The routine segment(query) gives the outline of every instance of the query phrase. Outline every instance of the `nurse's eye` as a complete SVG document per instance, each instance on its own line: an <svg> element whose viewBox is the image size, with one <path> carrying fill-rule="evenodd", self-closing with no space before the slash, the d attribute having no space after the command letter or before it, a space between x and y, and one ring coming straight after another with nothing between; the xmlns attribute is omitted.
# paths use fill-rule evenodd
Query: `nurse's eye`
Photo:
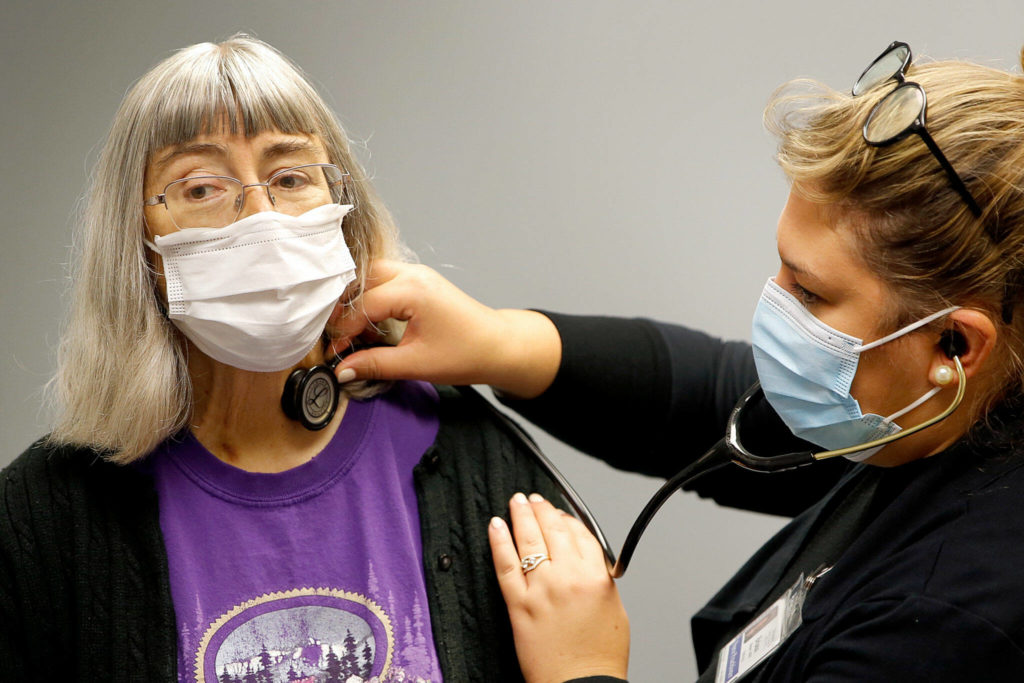
<svg viewBox="0 0 1024 683"><path fill-rule="evenodd" d="M816 294L805 288L798 283L794 282L790 286L791 291L804 306L808 306L820 302L821 298Z"/></svg>

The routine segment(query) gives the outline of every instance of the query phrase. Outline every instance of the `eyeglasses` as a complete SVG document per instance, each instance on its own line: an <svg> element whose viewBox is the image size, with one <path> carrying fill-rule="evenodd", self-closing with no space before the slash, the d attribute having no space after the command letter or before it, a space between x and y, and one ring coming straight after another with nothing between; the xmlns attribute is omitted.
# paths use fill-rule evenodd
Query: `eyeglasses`
<svg viewBox="0 0 1024 683"><path fill-rule="evenodd" d="M862 129L863 138L868 145L882 147L898 142L910 134L919 135L945 172L951 184L969 208L975 217L980 217L982 213L979 205L957 172L926 129L927 98L923 89L919 84L905 80L905 73L912 59L910 47L905 42L894 41L867 67L854 84L851 94L856 97L894 79L898 85L873 107ZM994 241L999 242L1001 236L985 224L986 231Z"/></svg>
<svg viewBox="0 0 1024 683"><path fill-rule="evenodd" d="M247 184L229 176L197 176L183 178L169 183L161 194L145 199L144 206L163 204L177 228L211 227L215 228L224 227L236 221L244 206L247 188L258 187L264 188L274 208L282 213L297 215L327 203L341 203L351 195L346 186L351 177L332 164L306 164L277 171L266 182Z"/></svg>

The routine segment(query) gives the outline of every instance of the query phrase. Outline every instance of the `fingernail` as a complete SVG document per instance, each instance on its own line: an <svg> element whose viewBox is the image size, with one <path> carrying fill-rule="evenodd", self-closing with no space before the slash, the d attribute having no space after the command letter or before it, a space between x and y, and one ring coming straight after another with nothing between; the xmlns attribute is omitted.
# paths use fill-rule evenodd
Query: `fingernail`
<svg viewBox="0 0 1024 683"><path fill-rule="evenodd" d="M525 495L521 492L517 492L513 497L513 501L520 504L526 504L528 501Z"/></svg>
<svg viewBox="0 0 1024 683"><path fill-rule="evenodd" d="M338 382L343 384L352 381L356 378L356 371L350 368L345 368L338 371L336 375Z"/></svg>
<svg viewBox="0 0 1024 683"><path fill-rule="evenodd" d="M544 497L537 493L531 493L529 497L530 501L535 503L544 501Z"/></svg>
<svg viewBox="0 0 1024 683"><path fill-rule="evenodd" d="M501 529L505 528L505 523L503 519L499 517L492 517L490 521L490 526L495 529Z"/></svg>

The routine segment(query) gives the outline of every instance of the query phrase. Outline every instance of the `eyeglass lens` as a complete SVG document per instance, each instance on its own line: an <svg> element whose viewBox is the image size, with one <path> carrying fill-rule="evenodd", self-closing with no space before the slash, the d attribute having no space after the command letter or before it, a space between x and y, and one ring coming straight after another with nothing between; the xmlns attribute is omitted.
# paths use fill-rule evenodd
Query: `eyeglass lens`
<svg viewBox="0 0 1024 683"><path fill-rule="evenodd" d="M979 205L960 176L925 128L926 94L919 84L904 81L904 73L909 64L911 53L907 43L895 42L859 76L851 92L855 97L876 86L895 79L899 84L872 108L862 129L863 138L869 145L884 146L895 142L910 133L917 133L946 173L951 185L976 217L982 213ZM1002 236L989 225L985 224L986 232L998 243Z"/></svg>
<svg viewBox="0 0 1024 683"><path fill-rule="evenodd" d="M185 178L171 183L165 188L164 201L174 223L180 228L203 227L224 227L236 221L244 205L246 187L251 187L253 192L266 191L275 211L291 215L297 215L327 203L340 202L344 195L344 175L336 166L316 164L285 169L273 175L266 183L245 186L237 179L221 176L206 176Z"/></svg>
<svg viewBox="0 0 1024 683"><path fill-rule="evenodd" d="M869 144L882 145L909 131L920 117L925 105L924 93L916 84L907 84L899 87L891 92L874 107L864 126L863 133L865 139Z"/></svg>
<svg viewBox="0 0 1024 683"><path fill-rule="evenodd" d="M910 48L905 44L897 44L882 55L865 70L856 82L852 90L852 95L858 96L879 85L888 81L901 74L908 64L910 55Z"/></svg>

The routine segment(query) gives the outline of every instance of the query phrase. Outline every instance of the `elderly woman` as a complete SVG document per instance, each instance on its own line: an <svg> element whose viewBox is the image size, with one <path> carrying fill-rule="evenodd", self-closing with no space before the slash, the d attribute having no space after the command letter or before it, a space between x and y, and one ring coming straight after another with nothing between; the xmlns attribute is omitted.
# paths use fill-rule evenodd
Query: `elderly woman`
<svg viewBox="0 0 1024 683"><path fill-rule="evenodd" d="M193 45L160 62L127 93L94 174L75 259L72 310L64 335L55 382L61 408L54 430L3 471L0 489L0 662L5 680L172 681L391 680L520 681L511 631L489 558L485 525L515 491L549 486L518 443L480 402L422 383L354 383L338 391L323 333L340 299L355 311L370 259L401 255L395 228L351 152L338 121L298 69L265 43L241 35L223 43Z"/></svg>
<svg viewBox="0 0 1024 683"><path fill-rule="evenodd" d="M1024 76L963 62L912 64L909 46L896 42L867 68L849 95L822 87L785 89L770 104L767 119L780 141L778 159L793 184L776 232L781 268L765 286L753 317L752 344L725 343L698 332L656 322L487 310L422 267L379 263L364 305L372 320L400 310L411 312L407 334L398 348L359 351L338 368L339 377L418 377L493 384L524 414L559 437L618 467L669 477L720 438L733 403L757 379L781 424L756 424L762 453L794 451L794 434L818 455L809 467L767 476L729 467L697 481L691 488L726 505L793 517L691 621L701 681L913 681L1020 680L1024 663L1024 311ZM492 545L527 681L560 681L584 674L625 677L627 630L596 541L536 496L511 502L514 536L501 520L491 522ZM551 559L526 576L515 570L523 554L548 554ZM364 324L352 319L347 334Z"/></svg>

